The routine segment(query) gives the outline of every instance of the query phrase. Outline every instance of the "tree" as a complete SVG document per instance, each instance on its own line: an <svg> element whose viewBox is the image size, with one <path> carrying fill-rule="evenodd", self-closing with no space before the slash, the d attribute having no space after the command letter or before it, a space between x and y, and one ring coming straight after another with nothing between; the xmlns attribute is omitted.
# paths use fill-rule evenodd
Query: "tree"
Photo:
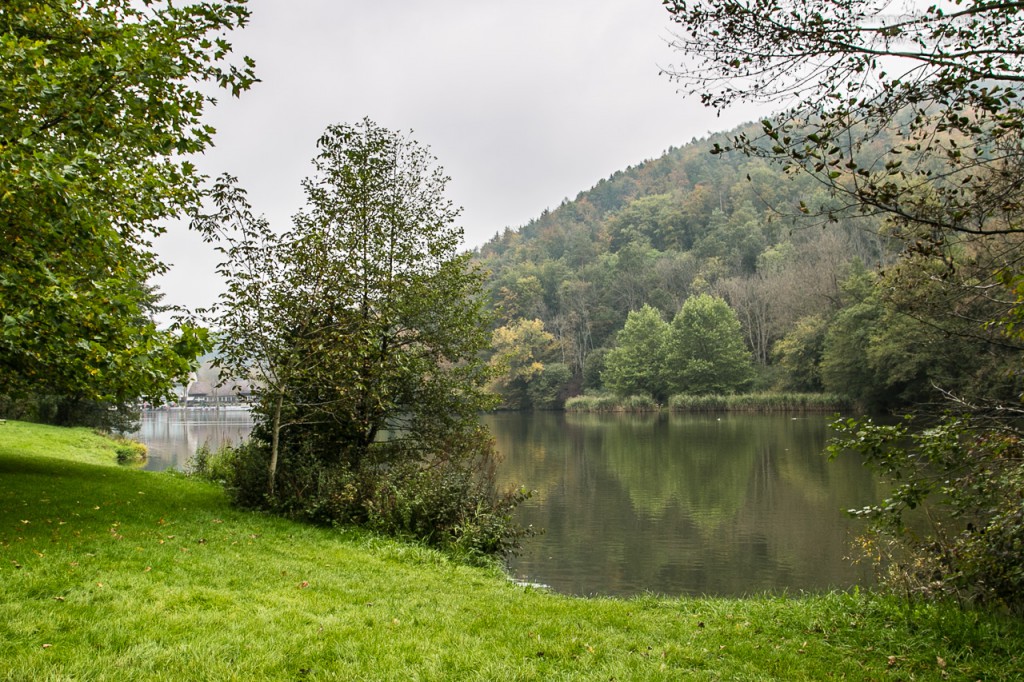
<svg viewBox="0 0 1024 682"><path fill-rule="evenodd" d="M568 396L569 385L572 375L568 366L563 363L548 363L539 375L527 388L530 403L534 409L550 410L562 409Z"/></svg>
<svg viewBox="0 0 1024 682"><path fill-rule="evenodd" d="M382 430L403 428L411 442L428 450L435 437L465 425L488 400L481 390L488 373L478 354L488 343L480 293L482 274L468 265L469 254L456 254L463 232L453 224L459 212L443 194L448 179L424 147L365 118L360 124L330 126L319 141L320 153L313 161L316 174L303 183L310 209L298 213L288 242L296 295L307 294L307 317L317 321L324 346L333 341L335 353L320 366L309 368L307 382L326 391L323 410L344 434L343 440L357 463L369 452Z"/></svg>
<svg viewBox="0 0 1024 682"><path fill-rule="evenodd" d="M244 250L228 249L239 261L228 268L237 275L223 301L224 341L250 346L226 352L234 366L258 368L261 380L254 441L238 460L238 487L246 490L244 501L322 522L358 522L484 553L504 550L517 532L509 514L520 494L500 498L493 489L492 444L475 417L494 402L484 389L490 370L480 357L489 340L482 298L482 275L457 248L463 233L453 224L459 212L443 194L448 180L426 148L365 118L355 125L331 125L319 140L313 175L303 182L308 206L295 216L292 230L275 239L263 234L260 221L243 220L258 238L251 242L271 244L251 257ZM275 478L270 496L265 495L268 471ZM239 211L220 211L230 219Z"/></svg>
<svg viewBox="0 0 1024 682"><path fill-rule="evenodd" d="M218 179L210 195L218 212L196 216L194 228L206 234L226 259L217 267L227 286L211 312L210 326L216 330L217 352L212 364L228 379L245 379L252 382L269 432L270 448L267 476L267 492L273 496L280 451L280 436L283 428L300 422L304 416L299 396L295 392L299 378L306 367L316 361L311 345L300 342L311 332L307 301L295 296L294 282L290 281L287 242L271 230L266 218L254 216L244 191L236 186L237 178L226 175Z"/></svg>
<svg viewBox="0 0 1024 682"><path fill-rule="evenodd" d="M667 388L674 393L704 394L715 393L732 393L741 389L751 380L753 373L751 357L744 344L741 328L736 314L723 299L706 294L700 294L687 299L672 321L666 356Z"/></svg>
<svg viewBox="0 0 1024 682"><path fill-rule="evenodd" d="M994 356L1009 354L1019 378L1022 339L1010 329L1024 305L1020 289L1024 219L1024 110L1017 101L1024 72L1024 3L977 0L912 5L902 14L889 14L891 5L863 0L709 0L698 3L667 0L668 11L684 30L675 43L697 62L674 75L718 109L740 100L788 102L787 110L762 122L762 136L737 136L729 146L782 163L787 172L808 174L829 190L826 202L798 205L799 211L833 223L846 215L881 216L885 233L902 243L902 259L879 280L886 283L837 319L849 333L829 330L821 372L826 384L848 370L877 375L865 384L904 394L907 386L929 380L934 397L944 396L943 408L961 416L906 440L906 430L853 422L843 425L833 448L856 450L885 477L902 482L890 499L866 510L874 532L909 552L910 560L897 567L896 574L914 573L916 586L951 586L963 596L1020 607L1024 593L1019 567L1022 481L1019 383L1014 404L981 392L977 399L959 394L960 385L941 385L970 363L991 376ZM953 539L936 526L919 541L908 535L900 515L934 494L946 515L963 523L968 531ZM862 356L854 369L843 355L855 350Z"/></svg>
<svg viewBox="0 0 1024 682"><path fill-rule="evenodd" d="M506 405L520 410L532 406L531 386L544 377L546 365L555 350L556 338L545 330L543 322L539 319L529 320L521 319L512 324L500 327L493 332L491 342L494 352L489 363L494 370L493 387Z"/></svg>
<svg viewBox="0 0 1024 682"><path fill-rule="evenodd" d="M1024 223L1024 153L1020 144L1024 113L1017 102L1020 81L1024 81L1024 5L980 0L916 6L902 14L890 14L889 5L862 0L753 0L715 0L697 3L668 0L668 12L682 28L674 44L696 63L671 74L711 106L721 109L741 100L788 103L788 108L762 122L762 136L737 135L730 145L751 155L778 161L791 173L805 173L830 190L825 200L817 204L799 203L799 211L833 223L848 214L885 217L890 235L902 242L906 256L924 255L946 266L946 276L964 288L982 289L994 283L997 271L1020 272L1020 250L1012 247ZM958 278L957 254L971 251L963 246L979 240L1003 244L1002 260L983 282Z"/></svg>
<svg viewBox="0 0 1024 682"><path fill-rule="evenodd" d="M669 327L657 309L645 304L641 309L629 312L624 326L617 336L615 347L608 352L605 358L605 368L601 375L604 386L617 394L624 396L646 394L660 400L666 397L664 380L666 347L669 339Z"/></svg>
<svg viewBox="0 0 1024 682"><path fill-rule="evenodd" d="M255 82L251 59L238 68L224 63L232 50L222 33L245 25L249 15L242 2L137 3L124 0L88 4L65 0L11 0L0 7L0 305L0 383L11 397L56 396L65 401L122 404L147 396L160 399L206 345L203 332L189 325L159 331L150 318L158 299L146 281L163 270L148 241L163 230L162 222L198 205L203 179L186 159L211 145L213 130L201 122L205 107L214 102L208 83L237 95Z"/></svg>
<svg viewBox="0 0 1024 682"><path fill-rule="evenodd" d="M799 319L791 330L774 347L774 357L784 373L780 383L783 389L805 392L817 392L822 390L823 386L821 378L821 363L827 327L827 322L821 315L810 315Z"/></svg>

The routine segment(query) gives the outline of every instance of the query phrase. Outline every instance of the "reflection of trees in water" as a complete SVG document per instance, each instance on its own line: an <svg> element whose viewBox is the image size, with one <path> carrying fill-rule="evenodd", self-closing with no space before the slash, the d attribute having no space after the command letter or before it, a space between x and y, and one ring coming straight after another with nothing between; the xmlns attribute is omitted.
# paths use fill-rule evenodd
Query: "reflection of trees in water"
<svg viewBox="0 0 1024 682"><path fill-rule="evenodd" d="M155 470L173 468L184 468L199 446L206 445L212 449L240 442L248 436L252 428L251 416L245 410L211 410L189 409L185 410L157 410L144 413L140 429L134 436L148 445L149 454L145 468Z"/></svg>
<svg viewBox="0 0 1024 682"><path fill-rule="evenodd" d="M875 492L876 482L853 460L829 463L821 453L827 436L824 418L795 419L754 415L716 417L685 415L569 415L533 414L488 417L500 451L506 454L502 476L540 491L522 510L523 521L545 528L547 534L530 542L517 565L536 579L554 583L557 589L573 592L633 593L647 589L669 592L706 592L734 594L789 586L797 590L849 584L859 573L843 561L850 523L840 510L860 505Z"/></svg>
<svg viewBox="0 0 1024 682"><path fill-rule="evenodd" d="M636 510L654 518L661 517L672 504L681 507L694 524L708 534L716 532L720 525L732 519L745 499L748 478L752 475L757 439L756 435L731 421L670 419L667 415L652 425L630 423L624 428L610 429L604 439L601 454L610 470L622 483Z"/></svg>

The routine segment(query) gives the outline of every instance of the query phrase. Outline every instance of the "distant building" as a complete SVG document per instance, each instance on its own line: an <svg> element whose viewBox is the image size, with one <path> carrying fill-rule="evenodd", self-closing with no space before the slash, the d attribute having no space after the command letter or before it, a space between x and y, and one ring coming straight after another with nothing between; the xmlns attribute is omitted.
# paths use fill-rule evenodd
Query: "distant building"
<svg viewBox="0 0 1024 682"><path fill-rule="evenodd" d="M192 407L223 407L247 405L253 401L253 383L243 379L230 379L222 381L219 371L210 364L211 356L207 356L197 370L190 375L187 383L174 387L174 394L179 397L177 404Z"/></svg>
<svg viewBox="0 0 1024 682"><path fill-rule="evenodd" d="M218 382L204 381L197 380L189 384L185 394L187 406L204 406L215 407L244 404L249 404L253 393L251 383L244 380L229 380L222 385L218 385Z"/></svg>

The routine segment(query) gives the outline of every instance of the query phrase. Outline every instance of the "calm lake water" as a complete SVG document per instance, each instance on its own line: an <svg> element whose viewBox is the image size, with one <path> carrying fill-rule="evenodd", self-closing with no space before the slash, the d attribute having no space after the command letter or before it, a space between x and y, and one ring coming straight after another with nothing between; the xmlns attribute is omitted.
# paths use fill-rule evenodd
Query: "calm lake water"
<svg viewBox="0 0 1024 682"><path fill-rule="evenodd" d="M822 453L827 437L826 416L702 415L602 415L500 413L483 416L504 459L498 471L508 484L522 483L538 492L519 509L521 522L545 529L543 534L528 540L521 555L512 561L510 569L518 579L545 584L559 592L578 595L630 595L645 593L739 596L767 591L819 591L870 583L869 572L844 560L857 525L842 510L862 506L881 494L878 484L854 457L829 463ZM149 469L183 468L197 446L207 442L212 446L245 438L251 426L246 412L189 410L147 413L138 437L150 446Z"/></svg>
<svg viewBox="0 0 1024 682"><path fill-rule="evenodd" d="M133 435L148 446L148 457L144 468L151 470L185 469L198 447L205 444L214 450L225 444L235 444L245 439L252 430L252 419L247 410L234 410L190 408L144 411L139 432Z"/></svg>

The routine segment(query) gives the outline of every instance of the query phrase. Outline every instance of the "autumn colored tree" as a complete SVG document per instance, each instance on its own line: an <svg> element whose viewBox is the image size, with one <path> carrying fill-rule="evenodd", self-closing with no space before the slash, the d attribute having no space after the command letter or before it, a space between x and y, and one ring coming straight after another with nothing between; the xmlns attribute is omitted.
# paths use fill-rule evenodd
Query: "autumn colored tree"
<svg viewBox="0 0 1024 682"><path fill-rule="evenodd" d="M556 341L554 336L545 330L543 322L538 319L531 320L521 319L512 324L500 327L493 332L491 342L494 353L489 361L495 375L492 387L501 397L504 404L513 408L520 409L532 407L531 386L542 381L546 367L555 349Z"/></svg>

